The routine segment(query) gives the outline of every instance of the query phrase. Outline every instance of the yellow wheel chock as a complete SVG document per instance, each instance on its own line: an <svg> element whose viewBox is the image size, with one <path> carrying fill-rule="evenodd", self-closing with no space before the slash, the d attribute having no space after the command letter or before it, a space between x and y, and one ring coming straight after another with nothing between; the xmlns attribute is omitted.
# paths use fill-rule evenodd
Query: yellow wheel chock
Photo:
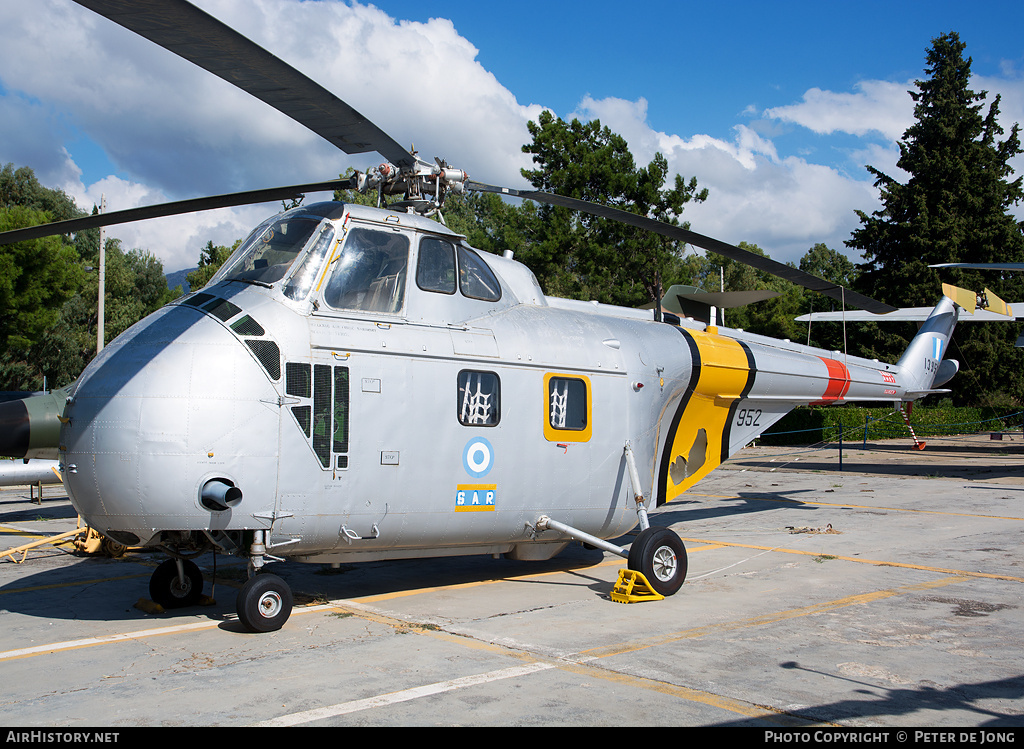
<svg viewBox="0 0 1024 749"><path fill-rule="evenodd" d="M621 569L616 583L611 594L611 600L620 603L629 603L645 601L656 601L666 598L654 590L643 574L637 571L626 569Z"/></svg>

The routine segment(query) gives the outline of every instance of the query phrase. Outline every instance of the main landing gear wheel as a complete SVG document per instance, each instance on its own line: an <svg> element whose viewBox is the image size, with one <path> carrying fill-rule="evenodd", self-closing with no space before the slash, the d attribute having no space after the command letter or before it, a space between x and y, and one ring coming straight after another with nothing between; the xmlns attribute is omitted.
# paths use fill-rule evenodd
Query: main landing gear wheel
<svg viewBox="0 0 1024 749"><path fill-rule="evenodd" d="M641 573L656 592L665 596L673 595L683 584L687 571L687 556L683 542L672 529L651 527L641 532L631 546L628 559L628 569Z"/></svg>
<svg viewBox="0 0 1024 749"><path fill-rule="evenodd" d="M198 566L190 560L182 560L183 579L179 574L177 561L169 558L158 566L151 577L149 585L150 598L165 609L180 608L197 604L202 596L203 582L202 574Z"/></svg>
<svg viewBox="0 0 1024 749"><path fill-rule="evenodd" d="M239 591L236 601L236 610L240 621L250 632L267 632L279 630L290 616L293 600L289 586L279 576L264 573L252 576Z"/></svg>

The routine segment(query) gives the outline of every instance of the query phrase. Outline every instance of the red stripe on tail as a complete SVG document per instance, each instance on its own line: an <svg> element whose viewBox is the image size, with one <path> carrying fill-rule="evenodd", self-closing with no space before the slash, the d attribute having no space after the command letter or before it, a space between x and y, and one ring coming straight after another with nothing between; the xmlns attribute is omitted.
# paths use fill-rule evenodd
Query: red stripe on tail
<svg viewBox="0 0 1024 749"><path fill-rule="evenodd" d="M843 399L850 387L850 376L848 368L841 361L819 357L827 367L829 377L829 381L825 391L822 396L822 400L811 404L816 405L830 404Z"/></svg>

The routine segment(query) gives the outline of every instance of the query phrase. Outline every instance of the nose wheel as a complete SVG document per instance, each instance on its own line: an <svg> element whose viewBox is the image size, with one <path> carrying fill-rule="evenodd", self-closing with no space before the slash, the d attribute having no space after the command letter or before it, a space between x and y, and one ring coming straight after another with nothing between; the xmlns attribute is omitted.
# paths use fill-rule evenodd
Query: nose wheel
<svg viewBox="0 0 1024 749"><path fill-rule="evenodd" d="M158 566L151 577L149 585L150 599L166 609L179 608L196 605L202 596L203 584L203 576L198 566L190 560L168 559Z"/></svg>
<svg viewBox="0 0 1024 749"><path fill-rule="evenodd" d="M280 629L288 619L292 610L293 598L289 587L286 582L276 575L265 573L261 573L252 576L239 591L236 601L236 610L240 621L250 632L268 632Z"/></svg>

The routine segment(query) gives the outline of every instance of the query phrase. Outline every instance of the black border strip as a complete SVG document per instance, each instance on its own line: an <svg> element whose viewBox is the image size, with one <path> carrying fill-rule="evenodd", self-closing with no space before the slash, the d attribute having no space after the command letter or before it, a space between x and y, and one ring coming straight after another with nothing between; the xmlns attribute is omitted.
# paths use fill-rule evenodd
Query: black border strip
<svg viewBox="0 0 1024 749"><path fill-rule="evenodd" d="M691 376L683 395L674 415L665 439L659 468L658 489L656 507L660 507L667 502L667 483L671 458L671 448L684 412L700 378L702 362L699 349L692 335L683 328L677 328L689 347L691 358Z"/></svg>
<svg viewBox="0 0 1024 749"><path fill-rule="evenodd" d="M731 404L722 437L720 462L724 462L729 457L728 448L731 441L731 433L734 417L739 404L746 398L753 386L756 374L756 363L752 351L744 342L736 340L745 353L748 367L748 374L746 382L738 398Z"/></svg>

